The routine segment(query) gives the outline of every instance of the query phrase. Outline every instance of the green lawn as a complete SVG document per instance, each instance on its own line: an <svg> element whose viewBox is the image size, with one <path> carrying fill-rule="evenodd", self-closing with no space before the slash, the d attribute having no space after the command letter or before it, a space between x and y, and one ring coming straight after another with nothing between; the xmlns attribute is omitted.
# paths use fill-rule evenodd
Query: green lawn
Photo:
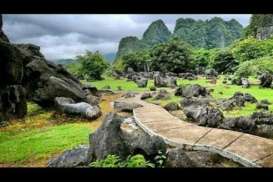
<svg viewBox="0 0 273 182"><path fill-rule="evenodd" d="M16 165L21 165L25 163L30 163L35 161L39 161L44 159L48 159L52 155L61 152L67 149L70 149L80 144L88 143L88 137L91 132L90 126L89 128L87 124L64 124L51 127L31 129L31 130L25 132L23 131L17 133L6 131L0 131L0 164L4 164L4 163Z"/></svg>
<svg viewBox="0 0 273 182"><path fill-rule="evenodd" d="M97 81L93 81L89 82L83 81L85 83L90 83L95 86L99 89L101 89L106 86L110 86L112 91L117 91L119 86L121 87L123 91L134 91L141 92L149 90L150 86L154 85L152 80L149 80L146 88L139 88L136 84L135 82L131 81L123 80L119 80L109 77L103 80Z"/></svg>
<svg viewBox="0 0 273 182"><path fill-rule="evenodd" d="M201 77L197 80L188 80L178 79L178 85L183 84L199 84L206 87L210 89L214 89L212 96L217 99L230 98L234 93L238 91L244 93L249 93L255 97L259 100L266 99L273 103L273 89L267 88L260 88L258 84L258 80L254 78L249 79L252 84L250 88L242 88L241 86L231 85L227 85L222 83L224 76L220 76L216 84L211 84L206 79ZM149 90L150 86L153 86L153 80L149 80L147 88L138 88L136 84L132 81L121 80L117 80L112 78L106 78L105 80L90 82L95 86L100 89L108 85L112 88L112 90L116 91L118 86L122 87L124 91L136 91L141 92ZM245 107L232 110L233 111L224 112L225 116L233 117L238 116L244 116L252 114L256 110L255 107L257 105L253 104L247 103ZM149 102L157 103L163 106L171 102L178 102L183 98L175 96L173 92L169 99L161 100L147 99L148 103ZM273 112L273 105L270 105L269 109ZM157 88L157 90L163 89L165 88Z"/></svg>

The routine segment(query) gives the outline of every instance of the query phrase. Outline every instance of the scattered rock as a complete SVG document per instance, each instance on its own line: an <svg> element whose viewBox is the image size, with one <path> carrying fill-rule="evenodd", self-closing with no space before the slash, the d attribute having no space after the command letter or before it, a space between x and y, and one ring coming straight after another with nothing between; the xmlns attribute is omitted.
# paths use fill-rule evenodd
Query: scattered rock
<svg viewBox="0 0 273 182"><path fill-rule="evenodd" d="M192 85L188 85L180 87L176 89L175 94L176 96L180 96L188 98L193 97L201 97L199 96L205 97L210 96L210 92L204 87L203 87L198 84L194 84Z"/></svg>
<svg viewBox="0 0 273 182"><path fill-rule="evenodd" d="M267 104L257 103L256 105L256 109L258 109L269 110L269 106Z"/></svg>
<svg viewBox="0 0 273 182"><path fill-rule="evenodd" d="M135 80L135 81L138 86L138 87L142 88L146 87L148 83L148 79L141 77L140 77Z"/></svg>
<svg viewBox="0 0 273 182"><path fill-rule="evenodd" d="M120 126L123 121L124 118L121 117L116 114L112 113L109 113L105 118L102 124L94 133L90 134L89 139L89 144L90 148L89 148L87 161L91 162L91 161L104 159L107 155L111 154L113 155L114 154L119 156L123 159L127 157L130 153L129 154L129 150L121 136L120 132L121 132Z"/></svg>
<svg viewBox="0 0 273 182"><path fill-rule="evenodd" d="M267 73L263 73L259 78L260 80L260 84L263 88L264 87L270 88L272 83L273 77L271 74L266 72Z"/></svg>
<svg viewBox="0 0 273 182"><path fill-rule="evenodd" d="M136 96L136 93L132 92L127 92L126 94L122 95L122 97L127 98L131 98Z"/></svg>
<svg viewBox="0 0 273 182"><path fill-rule="evenodd" d="M65 151L65 152L56 158L49 161L48 166L48 167L59 168L68 168L75 167L86 166L88 163L87 156L89 148L89 146L79 146L79 147L74 149Z"/></svg>
<svg viewBox="0 0 273 182"><path fill-rule="evenodd" d="M167 99L171 96L170 95L166 90L162 89L161 89L154 98L157 100L163 99Z"/></svg>
<svg viewBox="0 0 273 182"><path fill-rule="evenodd" d="M255 97L248 93L244 93L246 94L240 92L236 92L231 98L224 100L223 100L218 103L223 110L231 110L235 107L243 107L245 106L245 102L256 103L257 101L257 99Z"/></svg>
<svg viewBox="0 0 273 182"><path fill-rule="evenodd" d="M224 117L222 112L219 109L211 107L206 103L209 103L209 100L200 101L191 99L183 99L181 102L182 107L183 105L183 110L185 114L187 117L188 118L202 126L215 127L219 126L223 121Z"/></svg>
<svg viewBox="0 0 273 182"><path fill-rule="evenodd" d="M107 155L112 154L118 155L122 159L126 159L128 155L138 154L142 154L149 158L153 158L159 151L166 152L166 145L164 141L160 137L154 136L150 136L136 125L133 118L123 118L113 113L109 113L106 117L101 126L95 133L90 135L90 146L88 154L88 160L89 162L93 161L97 159L104 159Z"/></svg>
<svg viewBox="0 0 273 182"><path fill-rule="evenodd" d="M180 109L180 108L179 104L175 103L176 102L172 102L167 104L164 106L164 110L165 109L168 111L175 111Z"/></svg>
<svg viewBox="0 0 273 182"><path fill-rule="evenodd" d="M271 105L271 101L270 103L267 99L264 99L259 102L262 104Z"/></svg>
<svg viewBox="0 0 273 182"><path fill-rule="evenodd" d="M257 127L255 123L256 122L252 120L248 117L238 117L234 118L226 118L222 124L221 123L220 128L232 130L237 131L249 133L255 133Z"/></svg>
<svg viewBox="0 0 273 182"><path fill-rule="evenodd" d="M154 78L154 83L155 87L176 87L177 85L177 81L176 77L166 76L159 74L157 75L155 75Z"/></svg>
<svg viewBox="0 0 273 182"><path fill-rule="evenodd" d="M241 78L241 83L243 88L249 88L250 87L250 83L249 83L248 79L244 78Z"/></svg>
<svg viewBox="0 0 273 182"><path fill-rule="evenodd" d="M207 69L206 71L205 69L205 74L207 78L216 77L218 76L218 72L214 69Z"/></svg>
<svg viewBox="0 0 273 182"><path fill-rule="evenodd" d="M190 80L196 80L197 78L197 76L195 74L191 73L179 73L178 76L180 78Z"/></svg>
<svg viewBox="0 0 273 182"><path fill-rule="evenodd" d="M119 113L120 111L127 112L132 112L133 110L134 109L140 107L141 107L143 106L137 103L131 102L130 103L126 102L118 101L114 101L114 106L113 104L114 109L116 109Z"/></svg>
<svg viewBox="0 0 273 182"><path fill-rule="evenodd" d="M191 159L190 159L182 148L176 148L168 150L165 163L165 167L176 168L183 168L196 167L195 161L194 163Z"/></svg>
<svg viewBox="0 0 273 182"><path fill-rule="evenodd" d="M143 100L147 99L152 97L152 94L147 92L142 94L140 99Z"/></svg>
<svg viewBox="0 0 273 182"><path fill-rule="evenodd" d="M73 115L77 115L90 119L94 119L98 118L101 114L101 110L100 110L99 106L93 106L87 103L81 102L76 104L74 100L70 98L60 97L56 97L55 100L56 108L57 106L58 110L64 113Z"/></svg>

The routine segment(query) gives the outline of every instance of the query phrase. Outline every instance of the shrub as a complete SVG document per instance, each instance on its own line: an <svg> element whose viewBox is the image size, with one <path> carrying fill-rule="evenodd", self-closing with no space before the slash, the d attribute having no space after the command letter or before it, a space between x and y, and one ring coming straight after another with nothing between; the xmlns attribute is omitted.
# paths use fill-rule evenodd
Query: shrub
<svg viewBox="0 0 273 182"><path fill-rule="evenodd" d="M192 59L191 55L192 55L190 47L188 44L177 38L174 38L169 41L168 42L159 44L154 47L151 52L151 58L152 62L151 66L152 70L156 71L167 72L176 72L174 73L184 72L192 68Z"/></svg>
<svg viewBox="0 0 273 182"><path fill-rule="evenodd" d="M271 56L267 56L261 58L255 59L248 61L245 62L240 64L236 72L235 71L235 75L241 77L256 76L263 72L266 72L273 73L273 57Z"/></svg>
<svg viewBox="0 0 273 182"><path fill-rule="evenodd" d="M249 38L238 41L235 41L231 47L231 50L235 58L241 62L250 61L248 60L256 59L261 57L268 56L272 55L273 45L273 39L262 40L258 40L254 38L251 37Z"/></svg>
<svg viewBox="0 0 273 182"><path fill-rule="evenodd" d="M122 161L119 156L113 155L109 155L103 160L97 160L91 163L90 166L91 167L110 168L122 168L120 167L135 168L154 167L156 166L148 161L146 161L143 155L137 154L138 155L128 156L126 160Z"/></svg>
<svg viewBox="0 0 273 182"><path fill-rule="evenodd" d="M219 73L227 73L234 72L234 71L236 67L239 63L238 62L233 56L233 55L230 51L224 50L225 51L220 51L215 54L212 59L211 63L210 63L212 68L213 68Z"/></svg>

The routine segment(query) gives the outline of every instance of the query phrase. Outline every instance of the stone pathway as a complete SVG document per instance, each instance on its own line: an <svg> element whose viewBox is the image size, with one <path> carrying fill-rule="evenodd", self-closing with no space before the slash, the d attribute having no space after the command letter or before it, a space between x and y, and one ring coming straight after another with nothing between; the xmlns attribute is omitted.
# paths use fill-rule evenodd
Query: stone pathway
<svg viewBox="0 0 273 182"><path fill-rule="evenodd" d="M121 98L117 101L128 102L136 102L144 106L133 110L134 117L138 125L145 131L151 135L156 135L162 137L165 141L167 143L172 146L182 147L191 150L198 150L215 152L224 157L228 158L245 166L250 167L273 167L273 140L239 132L228 130L198 126L181 120L171 114L160 106L140 100L140 94L132 98Z"/></svg>

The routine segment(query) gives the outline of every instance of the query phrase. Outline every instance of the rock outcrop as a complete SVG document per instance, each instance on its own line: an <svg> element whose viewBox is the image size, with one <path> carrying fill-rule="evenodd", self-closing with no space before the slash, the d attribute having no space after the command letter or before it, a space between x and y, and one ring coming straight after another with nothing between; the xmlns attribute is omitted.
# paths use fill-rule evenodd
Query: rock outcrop
<svg viewBox="0 0 273 182"><path fill-rule="evenodd" d="M22 117L27 113L26 101L29 100L33 101L43 107L54 107L54 99L57 97L65 97L73 99L76 102L90 102L90 98L87 97L94 94L94 93L87 89L75 78L60 65L56 65L47 61L40 51L40 47L30 44L13 44L8 41L1 28L0 33L0 100L0 120L7 120L12 117ZM2 25L2 20L0 16L0 25Z"/></svg>
<svg viewBox="0 0 273 182"><path fill-rule="evenodd" d="M87 103L83 102L75 103L75 101L74 100L70 98L60 97L56 97L55 100L55 104L58 109L62 112L71 115L76 115L89 119L94 119L98 118L101 114L101 110L99 106L95 105L93 106Z"/></svg>

